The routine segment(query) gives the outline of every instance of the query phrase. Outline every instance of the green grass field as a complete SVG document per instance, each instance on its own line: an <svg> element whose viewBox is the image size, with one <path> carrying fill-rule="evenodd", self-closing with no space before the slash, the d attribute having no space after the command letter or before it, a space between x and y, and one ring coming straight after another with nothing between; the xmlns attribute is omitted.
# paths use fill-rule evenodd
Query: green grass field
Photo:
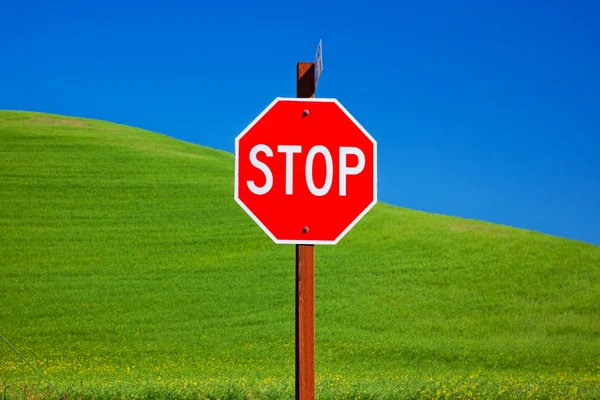
<svg viewBox="0 0 600 400"><path fill-rule="evenodd" d="M0 331L69 398L97 398L293 399L294 386L294 246L274 244L233 200L233 155L169 138L155 133L106 122L34 113L0 111ZM600 399L600 247L592 245L482 222L413 211L380 203L338 245L316 247L316 338L317 398L322 399L412 399L481 398ZM0 398L59 398L6 343L0 340Z"/></svg>

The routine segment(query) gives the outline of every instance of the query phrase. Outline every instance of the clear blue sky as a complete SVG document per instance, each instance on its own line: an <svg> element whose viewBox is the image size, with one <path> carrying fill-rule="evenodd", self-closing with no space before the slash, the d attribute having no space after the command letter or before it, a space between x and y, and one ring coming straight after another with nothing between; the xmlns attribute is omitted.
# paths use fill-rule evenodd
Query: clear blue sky
<svg viewBox="0 0 600 400"><path fill-rule="evenodd" d="M379 201L419 210L484 220L600 244L600 3L593 1L368 2L204 1L18 1L0 0L0 109L20 109L102 119L150 129L180 139L233 152L234 137L277 96L295 97L295 62L313 60L319 38L324 43L324 71L316 96L337 98L379 142Z"/></svg>

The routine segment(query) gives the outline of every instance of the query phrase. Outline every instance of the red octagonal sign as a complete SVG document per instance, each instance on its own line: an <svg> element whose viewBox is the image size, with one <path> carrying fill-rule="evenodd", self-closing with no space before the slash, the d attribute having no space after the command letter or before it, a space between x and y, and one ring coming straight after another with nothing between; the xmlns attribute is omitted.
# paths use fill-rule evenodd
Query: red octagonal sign
<svg viewBox="0 0 600 400"><path fill-rule="evenodd" d="M235 199L240 205L276 243L307 244L335 244L377 203L376 142L336 99L277 98L235 139Z"/></svg>

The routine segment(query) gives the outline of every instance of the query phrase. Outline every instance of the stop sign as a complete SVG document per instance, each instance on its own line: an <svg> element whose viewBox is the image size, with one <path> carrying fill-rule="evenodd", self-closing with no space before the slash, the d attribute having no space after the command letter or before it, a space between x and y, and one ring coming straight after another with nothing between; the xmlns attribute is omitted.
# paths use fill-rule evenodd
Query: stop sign
<svg viewBox="0 0 600 400"><path fill-rule="evenodd" d="M276 243L309 244L335 244L377 203L376 142L336 99L277 98L235 139L235 200Z"/></svg>

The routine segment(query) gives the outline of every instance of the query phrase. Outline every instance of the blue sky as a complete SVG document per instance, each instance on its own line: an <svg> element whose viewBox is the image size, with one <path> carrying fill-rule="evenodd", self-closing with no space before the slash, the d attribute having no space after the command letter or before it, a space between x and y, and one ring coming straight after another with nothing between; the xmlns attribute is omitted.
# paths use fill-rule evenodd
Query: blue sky
<svg viewBox="0 0 600 400"><path fill-rule="evenodd" d="M101 119L146 128L180 139L232 152L236 135L277 96L295 96L295 63L313 60L318 40L323 39L324 70L316 96L337 98L379 142L379 201L430 212L479 219L600 244L600 3L592 1L465 1L447 2L343 1L294 3L279 1L162 2L138 1L0 1L0 108L38 111Z"/></svg>

